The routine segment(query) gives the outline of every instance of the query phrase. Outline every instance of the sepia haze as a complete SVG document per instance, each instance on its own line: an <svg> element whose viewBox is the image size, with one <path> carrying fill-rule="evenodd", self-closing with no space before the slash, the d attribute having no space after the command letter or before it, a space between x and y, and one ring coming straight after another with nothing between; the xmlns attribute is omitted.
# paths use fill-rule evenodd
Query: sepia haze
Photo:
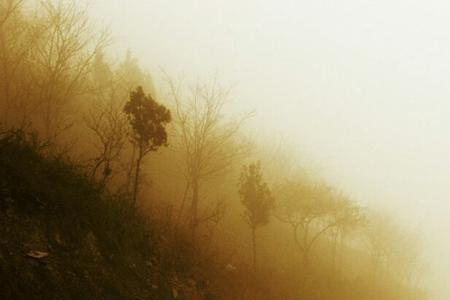
<svg viewBox="0 0 450 300"><path fill-rule="evenodd" d="M343 1L217 1L184 1L95 0L89 2L90 11L96 21L111 28L117 54L129 49L150 72L156 83L163 81L161 69L173 74L188 74L200 77L217 72L221 79L233 86L233 109L256 111L249 125L268 138L278 135L296 146L295 150L302 161L317 168L322 176L345 191L356 201L386 210L418 233L423 240L425 261L430 262L422 283L430 288L432 300L450 299L450 289L447 282L450 273L450 188L450 84L450 40L448 14L450 3L446 1L355 0Z"/></svg>
<svg viewBox="0 0 450 300"><path fill-rule="evenodd" d="M447 279L450 275L449 169L450 90L446 81L450 74L450 37L447 33L449 4L443 1L419 2L350 0L343 2L176 0L154 1L0 0L0 237L0 299L238 299L271 300L285 299L356 300L430 300L450 299Z"/></svg>

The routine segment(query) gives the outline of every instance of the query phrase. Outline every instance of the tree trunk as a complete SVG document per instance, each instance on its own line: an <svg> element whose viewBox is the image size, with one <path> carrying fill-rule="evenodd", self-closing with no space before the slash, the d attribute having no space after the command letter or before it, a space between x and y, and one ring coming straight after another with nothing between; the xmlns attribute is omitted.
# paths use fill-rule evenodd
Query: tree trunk
<svg viewBox="0 0 450 300"><path fill-rule="evenodd" d="M310 250L309 247L305 247L305 249L303 255L303 264L304 272L307 273L309 272L309 260L310 252L309 254Z"/></svg>
<svg viewBox="0 0 450 300"><path fill-rule="evenodd" d="M302 244L298 237L298 229L299 225L297 224L291 224L292 226L293 231L293 236L295 244L301 253L301 262L303 265L304 259L304 249ZM299 272L303 274L304 272L304 268L303 270L299 270ZM303 267L299 265L299 269Z"/></svg>
<svg viewBox="0 0 450 300"><path fill-rule="evenodd" d="M174 225L174 231L175 233L177 229L180 221L180 219L183 213L186 202L187 196L190 188L190 184L189 181L186 185L183 195L183 196L180 209L179 209Z"/></svg>
<svg viewBox="0 0 450 300"><path fill-rule="evenodd" d="M132 197L133 203L133 208L136 208L138 192L139 190L139 185L140 167L143 155L142 152L142 147L139 147L139 152L138 157L136 161L136 168L135 173L134 182L133 199Z"/></svg>
<svg viewBox="0 0 450 300"><path fill-rule="evenodd" d="M255 272L256 270L256 229L253 225L252 227L252 252L253 258L252 256L253 264L253 268Z"/></svg>
<svg viewBox="0 0 450 300"><path fill-rule="evenodd" d="M135 166L136 146L137 145L133 144L131 156L130 161L129 168L127 171L126 189L127 193L130 193L132 188L134 189L133 181L133 171L135 171Z"/></svg>
<svg viewBox="0 0 450 300"><path fill-rule="evenodd" d="M197 179L195 175L192 181L192 195L191 216L191 228L192 240L195 241L196 234L196 230L198 223L198 206L199 190L198 177Z"/></svg>
<svg viewBox="0 0 450 300"><path fill-rule="evenodd" d="M337 245L338 233L337 231L333 231L332 234L332 275L333 279L336 278L337 274L337 268L338 270L337 263Z"/></svg>
<svg viewBox="0 0 450 300"><path fill-rule="evenodd" d="M342 269L343 264L344 246L345 233L343 231L340 233L339 242L339 251L337 257L337 273L340 274Z"/></svg>

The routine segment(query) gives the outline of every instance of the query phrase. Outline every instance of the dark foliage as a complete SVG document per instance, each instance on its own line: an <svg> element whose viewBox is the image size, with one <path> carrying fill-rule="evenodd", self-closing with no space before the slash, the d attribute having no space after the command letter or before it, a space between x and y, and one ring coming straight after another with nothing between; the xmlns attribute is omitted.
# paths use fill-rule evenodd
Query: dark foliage
<svg viewBox="0 0 450 300"><path fill-rule="evenodd" d="M129 100L124 107L124 111L128 116L133 132L133 142L145 149L144 152L153 151L157 150L160 146L167 145L167 134L165 126L171 119L170 111L162 105L158 103L149 95L145 95L143 88L139 86L135 91L131 92Z"/></svg>
<svg viewBox="0 0 450 300"><path fill-rule="evenodd" d="M36 138L21 131L5 132L0 137L0 235L0 280L2 284L0 299L135 299L139 297L149 299L172 299L173 279L175 275L193 278L189 245L162 238L153 225L135 212L123 194L111 195L90 181L79 168L61 157L44 154L46 145L39 143ZM42 258L29 257L30 251L40 251L49 255Z"/></svg>

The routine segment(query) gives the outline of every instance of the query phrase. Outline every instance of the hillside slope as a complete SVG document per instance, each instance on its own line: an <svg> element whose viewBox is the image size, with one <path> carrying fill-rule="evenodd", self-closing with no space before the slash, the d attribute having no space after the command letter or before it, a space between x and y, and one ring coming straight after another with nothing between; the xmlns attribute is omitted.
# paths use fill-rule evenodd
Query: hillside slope
<svg viewBox="0 0 450 300"><path fill-rule="evenodd" d="M60 158L41 154L42 145L20 132L2 134L0 141L0 299L168 299L179 298L182 294L194 293L200 280L195 281L190 266L182 263L189 255L187 247L173 255L170 251L175 248L166 242L127 205L126 199L107 195L88 181L78 168Z"/></svg>
<svg viewBox="0 0 450 300"><path fill-rule="evenodd" d="M300 285L296 274L262 267L256 272L244 261L235 260L232 266L228 257L219 253L202 254L201 245L195 245L183 235L184 229L163 228L162 222L140 214L131 206L126 194L111 194L87 178L79 167L60 156L50 155L48 147L39 143L33 136L19 131L0 134L0 299L171 299L204 300L253 299L258 300L293 299L347 300L384 299L388 300L411 299L426 299L419 292L396 283L371 286L363 279L333 281L317 276Z"/></svg>

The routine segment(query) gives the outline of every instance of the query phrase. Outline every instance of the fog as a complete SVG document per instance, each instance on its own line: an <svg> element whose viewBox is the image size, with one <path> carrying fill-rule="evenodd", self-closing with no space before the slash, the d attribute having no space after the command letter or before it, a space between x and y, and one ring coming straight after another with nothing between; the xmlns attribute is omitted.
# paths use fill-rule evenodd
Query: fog
<svg viewBox="0 0 450 300"><path fill-rule="evenodd" d="M156 83L161 82L161 68L170 73L201 77L217 72L222 80L233 85L233 107L237 110L255 110L250 126L269 136L280 135L296 145L298 156L319 170L322 175L361 203L383 208L419 233L425 242L425 255L430 264L425 280L431 287L433 299L450 299L450 289L445 282L450 275L450 238L449 199L450 141L448 137L450 105L450 87L446 82L450 75L450 42L448 13L450 6L448 1L353 0L336 2L332 1L196 1L180 1L97 0L89 3L92 14L99 24L110 27L114 38L114 47L118 52L130 49L150 71Z"/></svg>

